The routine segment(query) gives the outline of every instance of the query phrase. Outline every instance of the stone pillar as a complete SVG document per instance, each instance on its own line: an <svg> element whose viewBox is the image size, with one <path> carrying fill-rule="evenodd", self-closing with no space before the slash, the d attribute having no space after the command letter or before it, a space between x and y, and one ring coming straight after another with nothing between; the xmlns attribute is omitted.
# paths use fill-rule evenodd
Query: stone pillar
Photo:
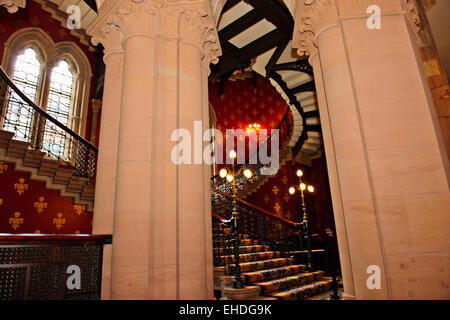
<svg viewBox="0 0 450 320"><path fill-rule="evenodd" d="M99 117L99 112L101 108L102 104L102 101L98 99L91 99L92 117L90 139L90 141L94 146L97 142L97 138L96 140L97 134L98 125Z"/></svg>
<svg viewBox="0 0 450 320"><path fill-rule="evenodd" d="M344 285L344 297L349 299L450 299L450 251L450 215L449 164L432 100L416 45L410 7L415 2L407 0L298 0L295 15L296 24L293 42L300 54L308 54L314 70L334 211ZM376 4L381 11L381 29L369 29L368 24L368 7ZM368 286L367 281L373 272L367 273L371 265L380 270L380 288Z"/></svg>
<svg viewBox="0 0 450 320"><path fill-rule="evenodd" d="M116 25L122 37L123 59L123 70L117 159L112 159L116 164L116 179L114 200L113 235L110 299L213 299L211 218L209 185L210 169L207 164L188 164L176 165L171 158L171 153L177 142L172 141L172 134L177 128L187 129L194 137L194 121L203 121L204 129L208 128L208 103L207 80L210 61L216 60L220 50L214 21L208 1L198 0L179 2L156 0L121 0L104 3L100 15L89 29L92 34L107 26ZM97 195L103 191L96 185ZM107 125L102 115L102 127ZM104 99L103 109L109 108Z"/></svg>
<svg viewBox="0 0 450 320"><path fill-rule="evenodd" d="M106 67L104 81L103 99L101 103L102 107L98 153L93 226L93 234L113 234L116 179L119 127L121 100L122 95L123 53L121 45L121 34L117 26L111 24L103 27L95 33L93 40L94 44L102 43L104 47L104 60ZM104 248L102 291L102 299L110 299L112 246L109 245ZM93 122L93 126L98 124Z"/></svg>

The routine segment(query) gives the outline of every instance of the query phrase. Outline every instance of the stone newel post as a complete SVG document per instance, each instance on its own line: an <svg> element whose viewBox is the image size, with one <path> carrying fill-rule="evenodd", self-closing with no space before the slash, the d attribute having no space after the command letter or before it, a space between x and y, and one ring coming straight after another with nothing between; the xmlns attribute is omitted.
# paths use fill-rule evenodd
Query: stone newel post
<svg viewBox="0 0 450 320"><path fill-rule="evenodd" d="M117 33L123 53L116 53L116 62L107 64L100 144L100 156L99 163L110 170L101 177L102 167L98 169L100 179L105 182L96 186L96 201L94 231L112 230L113 242L110 266L110 299L213 299L211 215L209 188L210 168L205 164L187 164L177 165L171 161L171 152L177 142L171 141L172 131L182 128L194 133L194 121L203 121L204 129L208 128L208 103L207 80L210 62L217 59L220 51L215 24L208 1L119 0L107 2L103 5L99 16L90 27L89 31L97 41L104 43L111 32ZM123 57L123 72L119 70L119 57ZM112 108L110 117L103 118L107 108ZM110 128L111 134L105 137L104 127ZM115 180L114 187L107 183ZM116 66L116 71L108 71Z"/></svg>

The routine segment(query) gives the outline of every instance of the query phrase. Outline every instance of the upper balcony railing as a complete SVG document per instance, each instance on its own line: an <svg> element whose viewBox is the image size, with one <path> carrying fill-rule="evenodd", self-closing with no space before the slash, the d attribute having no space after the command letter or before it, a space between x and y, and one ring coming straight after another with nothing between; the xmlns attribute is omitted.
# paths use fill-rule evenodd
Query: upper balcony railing
<svg viewBox="0 0 450 320"><path fill-rule="evenodd" d="M20 90L9 77L5 71L0 66L0 129L13 132L15 139L29 142L32 149L42 151L49 157L55 159L75 168L75 171L78 176L88 178L93 182L95 175L98 149L88 141L80 136L72 130L50 115L28 98L25 93Z"/></svg>

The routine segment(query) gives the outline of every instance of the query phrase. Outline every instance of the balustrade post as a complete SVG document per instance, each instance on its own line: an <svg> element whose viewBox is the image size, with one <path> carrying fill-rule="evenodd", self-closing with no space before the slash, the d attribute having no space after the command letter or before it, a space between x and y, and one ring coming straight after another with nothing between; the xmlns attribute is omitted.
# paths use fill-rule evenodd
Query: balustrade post
<svg viewBox="0 0 450 320"><path fill-rule="evenodd" d="M235 264L233 270L233 289L242 289L241 272L240 266L239 247L239 214L237 209L236 192L236 178L235 173L234 162L232 166L233 174L233 200L232 223L233 244L234 250L234 260Z"/></svg>
<svg viewBox="0 0 450 320"><path fill-rule="evenodd" d="M335 300L339 300L340 298L338 292L335 265L334 256L335 252L334 248L334 244L333 240L334 236L333 232L329 229L326 230L326 231L328 246L328 261L329 269L332 279L332 288L333 292L332 299Z"/></svg>

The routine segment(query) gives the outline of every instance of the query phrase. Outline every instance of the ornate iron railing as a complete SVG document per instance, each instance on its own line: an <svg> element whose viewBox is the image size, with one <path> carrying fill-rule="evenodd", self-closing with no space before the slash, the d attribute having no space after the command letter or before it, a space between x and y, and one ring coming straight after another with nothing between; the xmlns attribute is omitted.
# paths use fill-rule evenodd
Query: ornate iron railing
<svg viewBox="0 0 450 320"><path fill-rule="evenodd" d="M281 251L283 255L288 252L303 250L307 247L304 244L302 223L297 223L278 216L275 214L253 205L237 197L236 202L237 209L239 213L239 223L238 232L241 234L248 234L251 239L258 240L260 244L271 246L273 250ZM233 254L231 240L232 236L231 231L231 215L233 208L233 197L230 195L218 189L213 189L211 194L212 208L214 221L213 222L214 260L215 266L226 266L223 261L222 256Z"/></svg>
<svg viewBox="0 0 450 320"><path fill-rule="evenodd" d="M32 101L17 87L4 70L0 67L0 126L3 130L15 132L14 138L23 141L29 142L32 149L44 152L47 156L55 159L75 168L76 175L88 178L93 182L95 175L98 149L88 141L83 138L46 112Z"/></svg>
<svg viewBox="0 0 450 320"><path fill-rule="evenodd" d="M103 258L103 246L112 243L112 235L20 235L0 234L0 300L99 300L101 295L102 264Z"/></svg>

